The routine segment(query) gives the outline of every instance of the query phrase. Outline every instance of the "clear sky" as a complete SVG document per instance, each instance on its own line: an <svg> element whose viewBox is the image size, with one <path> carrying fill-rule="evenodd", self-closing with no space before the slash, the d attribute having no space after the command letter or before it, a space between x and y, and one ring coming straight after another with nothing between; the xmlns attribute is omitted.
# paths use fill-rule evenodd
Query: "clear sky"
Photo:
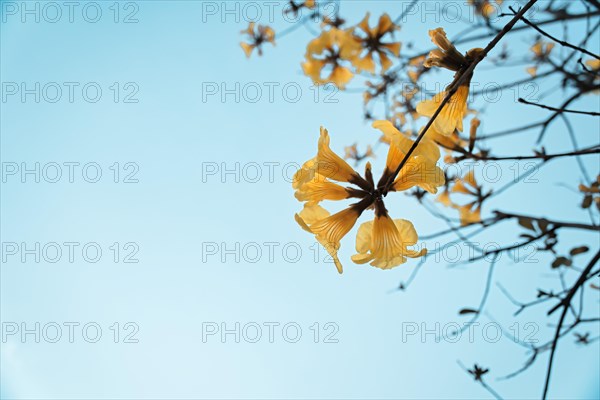
<svg viewBox="0 0 600 400"><path fill-rule="evenodd" d="M543 318L544 307L513 317L515 309L494 285L501 281L519 300L534 299L537 288L560 288L546 254L535 253L531 263L516 263L506 257L498 261L487 314L473 330L473 341L466 332L455 342L435 340L436 333L467 321L457 310L479 304L489 266L484 262L449 268L450 250L441 258L429 257L407 292L393 291L417 266L415 259L389 272L351 264L356 227L342 242L341 258L346 270L340 277L312 237L298 227L292 217L300 208L289 182L296 166L315 155L320 125L328 128L334 151L356 142L362 147L375 142L379 135L362 117L361 79L350 84L351 93L316 91L299 67L312 32L302 27L265 48L265 55L247 60L240 47L241 31L257 9L278 33L295 25L281 17L281 6L267 2L208 2L192 1L78 2L73 5L1 1L1 78L2 242L1 297L2 342L0 384L2 398L489 398L456 363L491 367L489 383L506 398L540 398L548 354L543 354L532 368L512 380L495 380L521 367L528 355L503 333L499 339L491 317L525 338L544 341L551 337L553 320ZM577 208L582 196L558 184L576 188L582 178L574 160L550 163L536 174L537 181L510 189L483 213L495 208L588 223L588 215ZM598 341L585 348L566 338L558 349L551 398L599 398ZM490 133L541 119L548 112L515 103L515 98L537 93L550 105L566 97L552 80L539 85L503 91L498 102L488 100L480 131ZM415 15L408 16L399 35L407 54L430 47L427 30L442 25L451 37L466 28L449 10L440 18L428 12L451 2L423 2ZM422 236L447 228L410 198L397 194L386 202L393 217L410 219ZM366 13L400 15L406 2L343 1L342 15L357 23ZM526 78L525 65L499 70L485 60L473 80L481 85ZM486 143L499 154L530 153L538 131L529 131L510 140ZM599 121L587 116L572 117L580 146L598 143ZM548 132L547 153L571 150L565 127L558 121ZM478 240L505 243L517 241L522 229L506 223ZM527 56L533 32L507 38L507 47L519 61ZM526 163L495 164L502 178L486 187L494 188L529 168ZM569 234L559 248L565 253L574 245L599 243L596 234ZM578 109L599 110L598 96L588 96L573 105ZM449 83L450 73L440 71L427 78L431 86ZM598 309L598 294L585 292L588 310ZM386 150L379 147L373 171L381 172ZM598 171L598 156L584 159L593 177ZM463 51L488 44L483 40L458 47ZM466 2L452 2L468 21ZM468 246L459 243L462 259L468 258ZM589 50L599 52L597 33ZM487 101L479 96L472 105L482 107ZM561 26L549 26L552 33L561 34ZM570 34L580 38L581 25ZM594 337L599 326L589 326Z"/></svg>

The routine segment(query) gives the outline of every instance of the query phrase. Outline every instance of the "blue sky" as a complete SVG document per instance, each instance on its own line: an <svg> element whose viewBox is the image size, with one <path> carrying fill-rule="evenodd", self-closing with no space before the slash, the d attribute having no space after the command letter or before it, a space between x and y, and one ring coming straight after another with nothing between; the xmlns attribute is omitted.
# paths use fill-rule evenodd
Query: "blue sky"
<svg viewBox="0 0 600 400"><path fill-rule="evenodd" d="M548 354L525 373L510 381L494 380L522 366L527 354L505 336L494 343L488 316L475 328L473 344L465 335L455 343L417 335L401 339L408 326L431 329L467 321L457 310L478 305L488 269L486 262L448 269L448 262L430 257L407 293L392 290L418 265L414 260L389 272L351 264L356 229L343 240L341 256L346 272L340 277L310 236L296 226L292 215L302 207L294 198L289 179L296 166L314 155L321 124L329 130L336 152L357 141L362 146L376 142L379 134L362 120L361 93L332 93L329 101L302 75L300 65L310 32L302 28L266 48L264 57L247 60L239 46L246 3L238 3L238 14L223 14L224 2L174 1L120 2L117 17L113 2L97 2L102 13L93 24L95 6L79 2L70 23L66 6L58 23L47 22L55 16L40 2L40 23L21 11L26 3L2 1L0 65L4 96L12 83L33 88L40 81L40 103L30 93L22 102L20 92L1 101L1 157L6 180L2 182L1 205L3 256L1 274L1 309L4 334L11 322L32 329L37 321L50 338L55 323L62 327L62 337L56 343L12 334L1 344L1 398L486 398L490 396L457 366L457 360L491 367L491 385L506 398L539 398ZM550 163L536 174L539 183L521 184L484 211L499 209L585 222L589 216L576 207L582 197L557 184L575 188L582 180L574 160ZM583 349L568 337L558 350L551 392L553 398L599 398L598 341ZM533 299L538 287L559 287L545 254L536 254L535 263L515 263L507 258L498 261L494 282L503 282L518 299ZM543 118L548 112L514 103L514 92L505 90L497 103L489 104L482 120L482 132L489 133ZM534 337L544 342L553 333L540 308L513 319L514 307L494 288L489 299L491 317L527 335L527 322L540 329ZM429 49L427 30L442 25L451 37L466 26L419 11L403 25L398 37L418 49ZM393 217L410 219L422 236L447 228L410 198L397 194L386 202ZM403 2L342 2L342 13L353 23L366 13L400 15ZM484 61L473 80L482 84L526 77L523 65L499 71ZM488 142L498 154L527 153L534 145L536 130L506 141ZM594 144L598 136L598 122L587 116L572 117L581 147ZM559 121L550 130L545 144L549 154L572 148ZM479 239L484 243L517 241L521 229L507 223ZM202 337L211 323L233 329L237 322L247 335L236 344L234 335ZM533 34L528 32L507 40L510 51L525 57ZM569 233L560 248L565 252L575 245L597 243L597 235ZM524 164L499 164L502 184L528 167ZM564 96L551 81L541 84L540 93L551 91L544 101L556 105ZM579 109L599 109L598 96L589 96L573 105ZM40 242L40 263L30 254L22 262L23 242L30 249ZM452 77L444 72L430 74L428 84L446 84ZM22 167L33 168L40 163L40 183L31 175L19 176ZM275 13L274 29L279 32L293 25ZM379 173L386 154L381 146L373 163ZM591 174L597 174L598 156L585 159ZM587 293L588 310L598 307L598 294ZM240 101L219 91L240 86ZM248 340L257 324L263 334L256 344ZM86 341L98 325L103 333L96 343ZM248 101L257 86L264 90L258 102ZM68 322L76 323L73 344L68 339ZM303 333L296 343L289 342L297 326ZM56 184L50 182L58 164L62 175ZM11 256L7 243L17 243L20 252ZM66 243L77 243L70 263ZM219 93L211 97L202 91L217 85ZM93 327L85 338L81 330L86 323ZM267 96L269 84L275 88L272 103ZM240 260L223 250L237 248ZM68 181L68 165L73 165L73 183ZM273 344L268 338L269 323L274 327ZM97 102L91 102L98 87L103 91ZM91 262L98 247L102 253L98 262ZM20 169L15 176L6 172L15 165ZM55 103L55 84L63 91ZM73 103L68 98L68 85L73 87ZM460 48L484 47L485 41ZM54 264L56 246L63 252ZM259 8L266 13L269 7L258 1ZM290 100L299 87L298 102ZM362 88L360 79L349 87Z"/></svg>

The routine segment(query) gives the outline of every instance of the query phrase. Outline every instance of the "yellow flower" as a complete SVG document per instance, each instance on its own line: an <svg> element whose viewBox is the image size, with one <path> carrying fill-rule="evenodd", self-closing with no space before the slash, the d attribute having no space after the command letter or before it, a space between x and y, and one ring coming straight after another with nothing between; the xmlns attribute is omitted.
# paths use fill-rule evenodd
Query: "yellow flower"
<svg viewBox="0 0 600 400"><path fill-rule="evenodd" d="M325 200L342 200L350 197L350 193L343 187L328 180L323 176L315 173L310 181L299 187L295 194L295 196L299 201L318 202Z"/></svg>
<svg viewBox="0 0 600 400"><path fill-rule="evenodd" d="M240 44L248 59L251 55L252 51L256 48L259 56L262 56L262 43L268 42L275 45L275 33L273 29L267 26L259 25L255 31L255 22L250 22L248 27L246 30L242 30L240 33L248 35L250 43L241 42Z"/></svg>
<svg viewBox="0 0 600 400"><path fill-rule="evenodd" d="M448 39L443 28L438 28L429 31L429 35L432 42L439 48L431 51L424 63L425 67L430 68L434 66L438 67L442 67L453 71L457 71L464 67L467 63L466 57L462 55Z"/></svg>
<svg viewBox="0 0 600 400"><path fill-rule="evenodd" d="M457 179L452 189L452 192L461 193L474 196L477 195L477 191L479 187L474 175L474 170L470 170L462 179Z"/></svg>
<svg viewBox="0 0 600 400"><path fill-rule="evenodd" d="M468 225L476 223L481 222L481 205L476 202L472 202L463 206L456 206L459 212L459 217L462 226Z"/></svg>
<svg viewBox="0 0 600 400"><path fill-rule="evenodd" d="M429 68L433 66L442 67L456 72L454 80L447 89L435 95L432 99L420 102L416 108L417 112L422 115L428 117L432 117L450 90L461 76L462 71L467 68L470 64L483 50L479 48L475 48L470 50L463 56L448 39L443 28L428 31L432 42L440 48L431 51L424 65ZM445 105L435 120L432 126L433 131L446 136L450 135L456 130L463 131L463 120L467 112L467 102L469 95L469 91L470 81L472 77L472 72L456 91Z"/></svg>
<svg viewBox="0 0 600 400"><path fill-rule="evenodd" d="M443 172L436 165L440 154L437 146L426 138L420 143L399 173L395 176L396 170L414 142L403 135L393 127L389 121L376 121L373 126L380 130L390 138L390 147L384 173L376 187L371 170L371 164L367 163L363 177L329 148L330 139L327 131L322 127L316 156L308 161L296 172L292 183L297 200L305 202L304 209L294 217L302 228L315 235L320 244L324 246L333 259L337 269L341 274L342 268L338 255L342 238L352 229L360 215L367 209L374 208L377 216L371 230L369 244L361 245L359 252L371 254L363 255L362 262L372 261L372 265L380 268L389 269L406 261L406 257L418 257L424 255L425 251L417 252L406 248L415 244L418 239L411 223L401 220L392 221L387 214L383 201L388 192L406 190L417 185L434 194L444 182ZM359 201L332 215L318 204L325 200L339 200L357 197ZM357 187L344 187L338 183L347 183Z"/></svg>
<svg viewBox="0 0 600 400"><path fill-rule="evenodd" d="M436 199L438 202L447 207L451 206L453 204L450 198L450 191L449 193L448 189L445 189Z"/></svg>
<svg viewBox="0 0 600 400"><path fill-rule="evenodd" d="M331 215L325 209L318 205L313 203L307 203L299 214L296 214L296 220L302 228L314 234L319 243L325 248L333 259L339 273L343 272L342 266L337 254L340 247L341 240L352 228L360 215L366 208L365 204L357 203L335 214Z"/></svg>
<svg viewBox="0 0 600 400"><path fill-rule="evenodd" d="M306 60L302 65L304 73L312 79L315 84L334 83L339 89L344 89L347 84L354 76L350 69L341 65L342 60L352 61L357 55L360 50L360 44L355 41L349 32L342 30L333 28L327 31L323 31L320 36L309 42L305 56ZM323 75L324 69L328 71Z"/></svg>
<svg viewBox="0 0 600 400"><path fill-rule="evenodd" d="M406 220L400 219L393 220L389 216L382 203L376 202L376 216L374 220L363 223L359 228L356 241L356 250L358 254L352 256L352 260L358 264L363 264L369 262L373 266L382 269L391 269L406 262L408 257L414 258L424 256L428 250L424 249L418 251L407 248L416 244L418 240L418 236L412 223Z"/></svg>
<svg viewBox="0 0 600 400"><path fill-rule="evenodd" d="M349 159L355 160L357 163L366 158L371 157L376 157L370 145L368 145L366 150L363 154L359 154L357 145L356 143L351 146L346 146L344 149L345 153L344 158Z"/></svg>
<svg viewBox="0 0 600 400"><path fill-rule="evenodd" d="M469 0L469 4L475 8L475 12L480 15L487 19L489 19L492 14L498 9L500 9L496 6L502 5L502 0L497 0L494 2L498 5L494 6L490 0Z"/></svg>
<svg viewBox="0 0 600 400"><path fill-rule="evenodd" d="M451 206L459 211L459 216L462 226L480 222L481 220L481 207L483 200L481 193L481 186L478 184L474 175L474 170L470 170L462 179L456 179L455 183L451 191L454 193L460 193L476 197L476 200L462 206L454 204Z"/></svg>
<svg viewBox="0 0 600 400"><path fill-rule="evenodd" d="M538 67L536 66L531 66L533 67L528 67L526 70L527 73L530 74L531 77L536 77L537 75L537 71Z"/></svg>
<svg viewBox="0 0 600 400"><path fill-rule="evenodd" d="M585 209L589 208L594 202L600 212L600 175L598 175L595 181L592 182L589 186L582 184L579 185L579 190L584 194L584 198L581 207Z"/></svg>
<svg viewBox="0 0 600 400"><path fill-rule="evenodd" d="M539 39L531 48L531 50L534 54L534 60L542 61L548 58L548 57L555 46L555 44L551 42L546 42Z"/></svg>
<svg viewBox="0 0 600 400"><path fill-rule="evenodd" d="M363 20L357 26L363 33L364 37L357 37L357 39L364 50L364 55L354 59L353 63L359 72L364 70L375 74L375 62L372 56L376 53L380 61L382 72L384 72L391 67L392 62L389 56L392 55L398 58L400 50L401 43L397 42L383 43L382 38L388 33L392 34L401 28L394 24L388 14L384 14L380 16L377 26L371 28L368 22L371 13L367 13Z"/></svg>
<svg viewBox="0 0 600 400"><path fill-rule="evenodd" d="M437 191L437 187L444 185L444 176L443 172L436 164L440 156L439 147L425 137L420 143L395 179L393 184L390 189L394 191L404 191L416 186L418 186L434 195ZM413 141L404 135L394 127L390 121L383 120L373 122L372 126L382 132L384 136L389 140L390 148L388 152L385 169L377 186L383 186L390 178L405 157L412 145Z"/></svg>
<svg viewBox="0 0 600 400"><path fill-rule="evenodd" d="M318 144L317 163L316 165L319 169L319 173L328 178L342 182L354 183L360 186L365 186L366 183L355 170L334 152L330 149L330 138L326 129L322 128Z"/></svg>
<svg viewBox="0 0 600 400"><path fill-rule="evenodd" d="M585 62L585 66L586 64L592 71L597 72L595 71L600 71L600 60L598 59L590 59Z"/></svg>
<svg viewBox="0 0 600 400"><path fill-rule="evenodd" d="M536 65L526 68L526 72L531 75L529 76L536 77L539 65L547 60L550 54L554 47L554 43L542 41L540 38L530 49L533 53L533 61L535 61Z"/></svg>
<svg viewBox="0 0 600 400"><path fill-rule="evenodd" d="M467 103L469 92L469 83L460 86L443 108L434 121L431 127L432 131L441 135L447 136L452 134L456 130L463 132L463 120L468 111ZM432 117L446 96L448 92L445 90L437 94L432 99L423 101L417 104L416 110L420 114L427 117Z"/></svg>

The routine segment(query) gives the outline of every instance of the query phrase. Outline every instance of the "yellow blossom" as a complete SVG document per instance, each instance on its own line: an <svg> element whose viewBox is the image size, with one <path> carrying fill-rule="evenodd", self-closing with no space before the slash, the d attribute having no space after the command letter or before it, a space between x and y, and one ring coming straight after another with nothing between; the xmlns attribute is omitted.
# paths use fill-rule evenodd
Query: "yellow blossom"
<svg viewBox="0 0 600 400"><path fill-rule="evenodd" d="M444 176L443 172L436 164L440 156L439 148L434 143L427 139L423 139L413 153L394 181L391 190L398 191L404 191L416 186L418 186L427 191L434 194L437 192L437 187L444 184ZM412 145L413 141L404 135L393 126L390 121L384 120L373 122L373 127L380 130L384 136L388 138L390 145L386 162L386 166L381 179L378 185L381 186L390 178L405 157Z"/></svg>
<svg viewBox="0 0 600 400"><path fill-rule="evenodd" d="M600 60L598 59L590 59L585 62L585 65L593 71L596 72L596 71L600 71Z"/></svg>
<svg viewBox="0 0 600 400"><path fill-rule="evenodd" d="M391 67L392 62L389 56L399 57L401 42L390 42L386 43L382 41L384 36L388 34L392 34L401 28L394 24L388 14L384 14L380 16L378 23L375 27L371 28L368 23L370 14L368 12L363 19L357 26L360 31L362 31L364 37L358 37L357 39L364 50L364 55L354 58L353 63L358 71L367 71L371 73L375 73L375 62L372 55L377 54L381 65L382 73Z"/></svg>
<svg viewBox="0 0 600 400"><path fill-rule="evenodd" d="M459 217L462 225L467 225L479 222L481 221L481 209L482 199L480 194L481 188L477 182L474 174L474 170L470 170L467 174L464 175L462 179L456 179L455 183L451 191L454 193L460 193L476 197L476 200L462 206L453 204L452 207L459 211Z"/></svg>
<svg viewBox="0 0 600 400"><path fill-rule="evenodd" d="M340 241L352 228L360 215L364 210L356 204L349 207L335 214L331 215L325 209L318 205L313 203L307 203L299 214L296 214L296 220L300 225L304 229L314 234L319 243L325 248L333 259L339 274L344 271L337 255L340 246Z"/></svg>
<svg viewBox="0 0 600 400"><path fill-rule="evenodd" d="M534 60L544 60L548 57L555 46L555 44L551 42L546 42L539 39L531 48L531 50L534 54Z"/></svg>
<svg viewBox="0 0 600 400"><path fill-rule="evenodd" d="M582 184L579 185L579 190L584 194L584 198L582 204L581 203L582 208L586 209L590 207L594 202L600 212L600 175L598 175L595 181L592 182L589 186Z"/></svg>
<svg viewBox="0 0 600 400"><path fill-rule="evenodd" d="M478 185L474 175L474 170L470 170L462 179L457 179L452 189L452 192L461 193L471 195L476 195L477 193Z"/></svg>
<svg viewBox="0 0 600 400"><path fill-rule="evenodd" d="M461 85L458 89L444 106L434 121L431 127L436 133L447 136L452 134L456 130L463 132L463 120L468 111L467 103L469 92L469 87L467 83L466 85ZM432 99L423 101L417 104L416 110L420 114L427 117L432 117L446 96L448 91L444 91L435 95Z"/></svg>
<svg viewBox="0 0 600 400"><path fill-rule="evenodd" d="M453 83L445 90L435 95L432 99L420 102L416 108L417 112L422 115L428 117L432 117L440 106L443 100L461 76L462 72L483 50L479 48L475 48L470 50L463 56L448 39L443 28L428 31L432 41L439 49L431 51L425 63L426 67L436 66L445 68L456 72ZM469 88L472 74L463 81L449 100L444 106L432 125L432 130L442 135L449 136L456 130L463 132L463 120L468 110L467 103L469 95Z"/></svg>
<svg viewBox="0 0 600 400"><path fill-rule="evenodd" d="M437 196L436 201L447 207L451 206L453 204L450 198L450 193L448 189L445 189L444 191Z"/></svg>
<svg viewBox="0 0 600 400"><path fill-rule="evenodd" d="M456 206L459 212L459 217L462 226L468 225L476 223L481 222L481 205L476 202L472 202L463 206Z"/></svg>
<svg viewBox="0 0 600 400"><path fill-rule="evenodd" d="M408 247L417 244L418 236L411 221L400 219L392 220L385 209L381 210L382 205L376 205L376 216L374 220L363 223L359 228L356 241L356 250L358 254L352 256L352 260L358 264L363 264L369 262L373 266L382 269L391 269L406 262L408 257L414 258L424 256L428 250L422 249L419 251L413 250Z"/></svg>
<svg viewBox="0 0 600 400"><path fill-rule="evenodd" d="M255 22L250 22L248 27L246 30L242 30L241 33L245 34L249 37L250 43L242 42L240 44L244 52L248 58L251 56L252 51L256 48L259 56L262 56L262 44L267 42L275 45L275 33L273 29L267 26L260 25L255 29Z"/></svg>
<svg viewBox="0 0 600 400"><path fill-rule="evenodd" d="M526 68L526 72L533 77L537 76L538 66L547 60L551 52L555 46L554 43L544 41L540 39L530 48L533 54L533 60L535 61L536 65Z"/></svg>
<svg viewBox="0 0 600 400"><path fill-rule="evenodd" d="M339 89L344 89L347 84L354 76L350 69L342 65L342 61L353 61L361 49L360 44L353 39L350 33L344 30L333 28L327 31L323 31L320 36L314 39L308 44L304 62L302 66L304 73L313 80L314 84L334 83Z"/></svg>
<svg viewBox="0 0 600 400"><path fill-rule="evenodd" d="M480 15L487 19L489 19L494 12L498 11L501 4L502 4L502 0L495 0L496 6L489 0L469 0L469 4L475 8L475 12Z"/></svg>

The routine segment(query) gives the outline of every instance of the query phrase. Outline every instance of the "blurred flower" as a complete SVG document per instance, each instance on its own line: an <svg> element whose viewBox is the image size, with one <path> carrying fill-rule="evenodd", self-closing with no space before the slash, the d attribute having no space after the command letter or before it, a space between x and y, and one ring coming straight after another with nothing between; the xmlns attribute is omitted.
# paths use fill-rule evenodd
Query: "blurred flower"
<svg viewBox="0 0 600 400"><path fill-rule="evenodd" d="M599 211L600 209L600 176L599 174L595 181L588 186L581 184L579 186L579 190L584 194L584 198L581 207L585 209L589 208L594 202Z"/></svg>
<svg viewBox="0 0 600 400"><path fill-rule="evenodd" d="M302 211L294 217L301 227L314 235L320 244L324 246L333 259L338 271L343 272L338 256L341 240L353 227L361 214L368 209L375 209L375 220L360 227L357 239L357 250L359 254L351 258L357 263L365 263L371 261L371 265L383 269L389 269L406 262L406 257L418 257L425 254L426 250L417 251L407 248L417 243L418 237L411 222L403 220L391 220L382 200L389 191L407 190L417 185L433 193L437 192L437 187L443 185L443 172L435 165L440 156L438 147L426 139L417 147L404 167L393 181L395 171L405 157L413 142L394 128L389 121L377 121L372 125L389 137L390 146L383 175L376 187L371 170L371 164L367 163L363 177L329 148L329 133L322 127L316 157L306 162L295 174L292 185L295 190L297 199L306 202ZM340 200L357 197L359 201L332 215L318 204L324 200ZM338 183L347 183L357 187L343 187Z"/></svg>
<svg viewBox="0 0 600 400"><path fill-rule="evenodd" d="M368 87L367 91L363 92L363 99L365 104L367 104L371 101L375 99L388 93L388 89L397 82L397 75L394 73L386 73L378 77L382 80L376 83L369 81L366 82L366 86Z"/></svg>
<svg viewBox="0 0 600 400"><path fill-rule="evenodd" d="M590 85L595 85L600 79L600 59L591 59L586 61L584 65L588 68L589 77L588 81ZM593 89L589 93L600 94L600 89Z"/></svg>
<svg viewBox="0 0 600 400"><path fill-rule="evenodd" d="M477 196L477 191L479 187L474 175L474 171L470 170L462 179L457 179L453 187L452 192L460 193L470 195Z"/></svg>
<svg viewBox="0 0 600 400"><path fill-rule="evenodd" d="M481 222L481 205L475 201L462 206L454 206L459 212L459 217L462 226L468 225L476 223Z"/></svg>
<svg viewBox="0 0 600 400"><path fill-rule="evenodd" d="M499 10L499 6L502 4L503 0L495 0L496 6L489 0L469 0L469 4L475 8L475 12L488 20L492 14L497 10Z"/></svg>
<svg viewBox="0 0 600 400"><path fill-rule="evenodd" d="M344 60L348 61L352 61L360 51L360 44L353 39L350 33L344 30L333 28L327 31L323 31L320 36L309 42L305 56L306 60L302 65L304 73L312 79L315 84L334 83L339 89L344 89L347 83L353 78L353 74L348 68L341 65ZM322 77L324 68L329 71Z"/></svg>
<svg viewBox="0 0 600 400"><path fill-rule="evenodd" d="M432 41L439 49L432 50L425 62L425 67L431 67L433 66L442 67L456 72L454 81L450 86L451 88L460 77L463 70L472 62L475 57L483 51L481 48L475 48L468 51L464 57L447 38L443 28L428 31ZM463 132L463 120L467 112L467 103L469 92L470 81L472 77L472 73L461 85L446 104L444 106L431 127L432 130L442 135L448 136L456 130ZM418 113L427 117L432 117L446 96L449 90L447 89L435 95L432 99L420 102L416 108Z"/></svg>
<svg viewBox="0 0 600 400"><path fill-rule="evenodd" d="M450 194L448 188L445 188L445 190L437 196L436 201L447 207L449 207L453 204L450 199Z"/></svg>
<svg viewBox="0 0 600 400"><path fill-rule="evenodd" d="M419 118L419 114L416 111L416 107L414 103L415 97L419 90L417 86L408 85L410 86L404 86L402 91L395 97L390 108L393 114L390 119L395 125L401 128L407 123L407 119L409 118L413 121Z"/></svg>
<svg viewBox="0 0 600 400"><path fill-rule="evenodd" d="M256 48L259 56L262 56L262 43L268 42L275 45L275 33L273 29L267 26L259 25L255 31L255 23L250 21L248 28L240 33L248 35L250 43L241 42L240 44L245 53L248 58L251 56L252 51Z"/></svg>
<svg viewBox="0 0 600 400"><path fill-rule="evenodd" d="M419 79L428 69L425 65L426 56L420 56L413 58L409 61L408 65L409 69L408 68L407 74L412 83L417 83Z"/></svg>
<svg viewBox="0 0 600 400"><path fill-rule="evenodd" d="M555 46L555 44L551 42L546 42L540 39L532 46L530 50L534 53L534 60L542 61L547 59Z"/></svg>
<svg viewBox="0 0 600 400"><path fill-rule="evenodd" d="M596 72L600 71L600 60L598 59L590 59L585 62L585 64L591 71Z"/></svg>
<svg viewBox="0 0 600 400"><path fill-rule="evenodd" d="M351 146L344 147L345 153L344 159L350 159L354 160L356 164L368 157L375 157L375 153L374 155L372 148L369 144L366 150L363 154L359 154L357 145L356 143Z"/></svg>
<svg viewBox="0 0 600 400"><path fill-rule="evenodd" d="M477 182L474 175L474 171L471 170L461 178L456 179L451 191L453 193L459 193L475 197L475 200L471 202L461 206L455 204L453 207L459 211L459 216L462 226L480 222L481 222L481 206L484 200L487 196L482 195L481 187Z"/></svg>
<svg viewBox="0 0 600 400"><path fill-rule="evenodd" d="M540 39L529 49L533 52L533 61L537 64L526 69L526 71L533 77L537 76L537 71L540 64L547 61L549 56L555 45L551 42L546 42Z"/></svg>
<svg viewBox="0 0 600 400"><path fill-rule="evenodd" d="M387 33L392 34L401 28L394 24L388 14L384 14L380 16L378 23L375 27L371 28L368 23L370 15L368 12L363 19L357 26L358 30L362 31L362 36L354 36L363 48L363 52L361 56L357 57L353 60L353 64L359 72L363 70L375 74L375 62L372 55L377 54L381 65L382 73L391 67L392 63L389 56L399 57L401 42L392 42L384 43L382 40Z"/></svg>

